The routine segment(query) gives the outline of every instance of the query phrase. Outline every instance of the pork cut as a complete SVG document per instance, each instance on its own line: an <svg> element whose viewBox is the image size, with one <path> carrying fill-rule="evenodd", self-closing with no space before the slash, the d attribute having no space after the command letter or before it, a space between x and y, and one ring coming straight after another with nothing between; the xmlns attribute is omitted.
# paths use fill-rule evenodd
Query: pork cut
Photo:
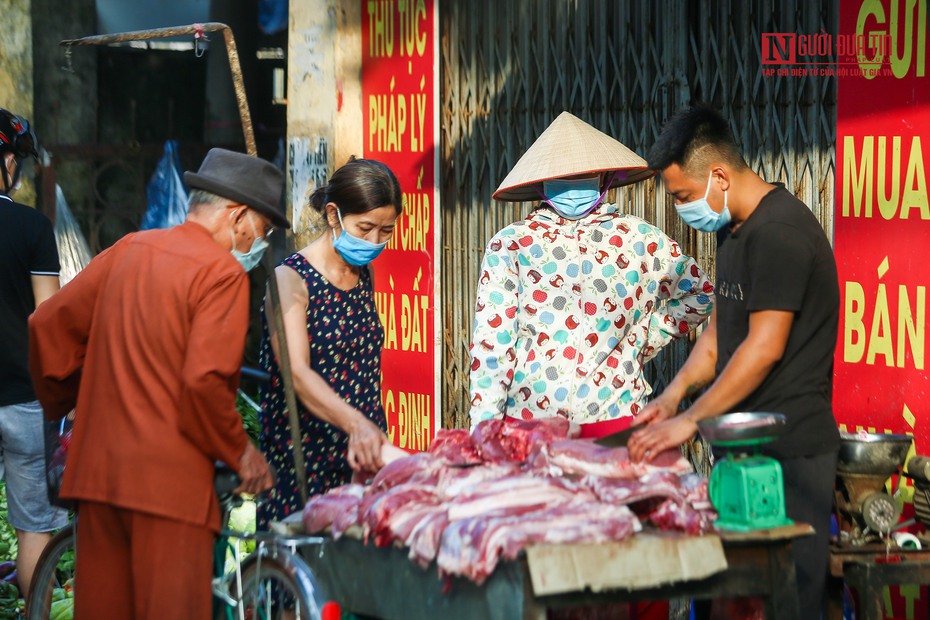
<svg viewBox="0 0 930 620"><path fill-rule="evenodd" d="M409 559L425 568L435 561L442 577L461 576L481 584L502 560L513 560L525 547L538 544L593 543L626 538L641 529L641 522L694 534L710 531L716 516L709 502L706 480L696 475L677 449L663 452L650 463L631 463L627 449L602 447L589 440L569 439L570 425L563 417L521 420L509 418L480 422L471 434L463 430L440 430L428 452L401 457L385 465L366 486L351 483L310 500L301 515L307 532L331 531L334 539L356 526L376 546L406 545Z"/></svg>
<svg viewBox="0 0 930 620"><path fill-rule="evenodd" d="M544 446L534 454L531 464L533 468L549 475L559 475L568 474L581 476L593 475L605 478L636 479L649 473L662 471L678 474L688 473L694 470L678 449L672 449L661 452L650 462L635 463L631 461L626 447L607 447L596 444L590 439L566 439Z"/></svg>
<svg viewBox="0 0 930 620"><path fill-rule="evenodd" d="M439 429L430 445L429 453L449 464L456 465L470 465L479 464L483 461L474 443L471 434L465 429Z"/></svg>
<svg viewBox="0 0 930 620"><path fill-rule="evenodd" d="M676 530L684 532L690 535L696 535L709 532L713 529L713 523L717 516L713 510L697 510L687 502L670 498L665 500L654 510L644 517L658 528L664 530Z"/></svg>
<svg viewBox="0 0 930 620"><path fill-rule="evenodd" d="M448 503L448 513L450 521L455 521L481 515L518 515L551 505L579 499L590 500L596 499L592 493L578 483L565 479L536 477L523 474L517 474L501 478L486 480L466 489Z"/></svg>
<svg viewBox="0 0 930 620"><path fill-rule="evenodd" d="M590 543L624 539L642 528L639 521L626 507L586 501L568 502L521 514L479 515L450 523L443 532L441 544L436 560L441 574L465 577L480 585L494 570L500 559L513 560L528 545L546 543L559 544L581 542Z"/></svg>
<svg viewBox="0 0 930 620"><path fill-rule="evenodd" d="M368 489L368 494L383 491L398 485L410 482L425 484L435 484L438 480L439 473L445 466L445 462L429 453L419 453L405 457L400 458L384 466L373 479Z"/></svg>
<svg viewBox="0 0 930 620"><path fill-rule="evenodd" d="M439 548L442 535L449 522L446 506L437 506L430 512L424 515L420 521L416 524L405 542L409 549L408 557L423 568L428 567L432 561L436 558Z"/></svg>
<svg viewBox="0 0 930 620"><path fill-rule="evenodd" d="M489 463L524 462L529 455L542 446L568 437L570 425L567 419L559 416L521 420L515 418L493 419L480 422L472 432L473 442L482 460Z"/></svg>
<svg viewBox="0 0 930 620"><path fill-rule="evenodd" d="M520 469L516 463L508 463L506 464L490 464L479 467L445 467L439 474L437 484L440 495L447 499L455 498L475 485L487 480L501 479L519 473Z"/></svg>
<svg viewBox="0 0 930 620"><path fill-rule="evenodd" d="M321 532L329 528L338 517L347 514L354 515L351 520L354 524L356 518L359 504L365 490L361 484L348 484L333 489L327 493L312 497L305 506L302 513L302 520L305 530L309 533ZM338 537L334 531L334 538ZM344 532L344 528L339 534Z"/></svg>
<svg viewBox="0 0 930 620"><path fill-rule="evenodd" d="M359 521L362 526L366 541L371 538L378 547L388 546L394 539L392 528L398 526L391 521L396 512L405 512L424 504L431 505L438 505L440 500L435 486L410 482L396 486L379 493L366 496L360 503L358 510ZM413 526L412 523L401 541L405 540Z"/></svg>
<svg viewBox="0 0 930 620"><path fill-rule="evenodd" d="M687 495L687 491L682 485L680 476L666 471L659 471L647 474L637 479L604 478L597 476L589 475L582 479L582 484L594 493L599 500L609 504L630 506L644 503L649 504L648 509L656 506L664 500L670 498L685 502ZM635 507L634 512L641 513Z"/></svg>

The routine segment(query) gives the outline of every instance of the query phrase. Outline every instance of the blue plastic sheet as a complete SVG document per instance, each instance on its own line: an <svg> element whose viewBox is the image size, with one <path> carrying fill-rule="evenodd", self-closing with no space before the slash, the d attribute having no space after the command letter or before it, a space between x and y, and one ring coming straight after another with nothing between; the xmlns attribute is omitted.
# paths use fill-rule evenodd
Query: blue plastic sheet
<svg viewBox="0 0 930 620"><path fill-rule="evenodd" d="M148 207L140 226L140 230L159 228L166 228L183 223L188 213L188 196L181 177L181 164L176 141L170 140L165 143L164 153L157 165L146 189L148 203Z"/></svg>
<svg viewBox="0 0 930 620"><path fill-rule="evenodd" d="M288 27L288 0L260 0L259 5L259 26L263 33L268 34L275 34L284 30Z"/></svg>

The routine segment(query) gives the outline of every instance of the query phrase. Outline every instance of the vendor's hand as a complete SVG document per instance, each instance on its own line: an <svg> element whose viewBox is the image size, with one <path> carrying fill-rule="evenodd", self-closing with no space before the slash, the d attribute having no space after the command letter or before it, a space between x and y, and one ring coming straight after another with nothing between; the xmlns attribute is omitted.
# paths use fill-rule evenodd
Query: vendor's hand
<svg viewBox="0 0 930 620"><path fill-rule="evenodd" d="M274 482L271 470L263 454L249 441L244 452L240 458L238 474L241 480L241 484L234 492L238 494L245 493L254 495L271 488Z"/></svg>
<svg viewBox="0 0 930 620"><path fill-rule="evenodd" d="M677 448L693 436L698 431L696 423L684 416L678 416L671 419L653 423L632 434L628 442L628 446L631 462L649 462L661 452L673 448Z"/></svg>
<svg viewBox="0 0 930 620"><path fill-rule="evenodd" d="M383 465L381 448L388 440L385 434L371 421L359 414L357 421L349 433L349 441L347 459L351 468L356 471L379 471Z"/></svg>
<svg viewBox="0 0 930 620"><path fill-rule="evenodd" d="M649 402L633 419L632 424L634 426L659 422L673 418L677 412L680 401L664 394Z"/></svg>

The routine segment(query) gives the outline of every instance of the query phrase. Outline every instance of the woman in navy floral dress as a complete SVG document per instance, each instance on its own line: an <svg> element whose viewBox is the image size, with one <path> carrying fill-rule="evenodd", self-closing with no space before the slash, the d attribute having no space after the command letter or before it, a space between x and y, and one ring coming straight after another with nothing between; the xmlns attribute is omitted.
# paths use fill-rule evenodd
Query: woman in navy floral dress
<svg viewBox="0 0 930 620"><path fill-rule="evenodd" d="M313 496L350 481L352 471L375 471L381 466L381 446L387 442L386 423L380 392L380 363L384 335L374 302L372 274L368 265L389 241L402 208L402 196L397 179L386 165L373 160L353 159L334 173L327 186L316 189L309 204L324 215L331 230L279 264L274 273L279 285L284 324L299 415L309 494ZM273 376L270 385L262 388L262 449L278 477L268 501L258 508L259 529L302 508L291 450L292 436L285 404L283 383L278 364L278 341L269 324L267 304L262 313L262 340L259 364Z"/></svg>

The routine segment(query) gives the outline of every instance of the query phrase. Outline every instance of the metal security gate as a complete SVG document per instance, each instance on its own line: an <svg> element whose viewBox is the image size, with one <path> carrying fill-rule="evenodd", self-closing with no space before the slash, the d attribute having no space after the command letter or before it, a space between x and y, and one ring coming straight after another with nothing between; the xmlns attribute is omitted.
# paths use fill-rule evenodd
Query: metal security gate
<svg viewBox="0 0 930 620"><path fill-rule="evenodd" d="M834 78L764 77L761 70L761 34L767 32L836 33L838 2L807 3L802 0L763 1L597 0L453 0L441 3L441 182L443 246L443 425L460 428L468 425L469 348L479 267L487 241L504 226L528 214L532 203L497 203L490 196L521 154L562 110L568 110L644 156L668 116L689 103L707 100L723 110L750 166L769 181L781 181L811 207L832 239L836 86ZM664 229L713 276L714 241L712 235L694 232L680 223L670 200L655 179L613 192L612 201ZM683 363L691 343L681 342L666 348L651 365L650 381L659 391Z"/></svg>

